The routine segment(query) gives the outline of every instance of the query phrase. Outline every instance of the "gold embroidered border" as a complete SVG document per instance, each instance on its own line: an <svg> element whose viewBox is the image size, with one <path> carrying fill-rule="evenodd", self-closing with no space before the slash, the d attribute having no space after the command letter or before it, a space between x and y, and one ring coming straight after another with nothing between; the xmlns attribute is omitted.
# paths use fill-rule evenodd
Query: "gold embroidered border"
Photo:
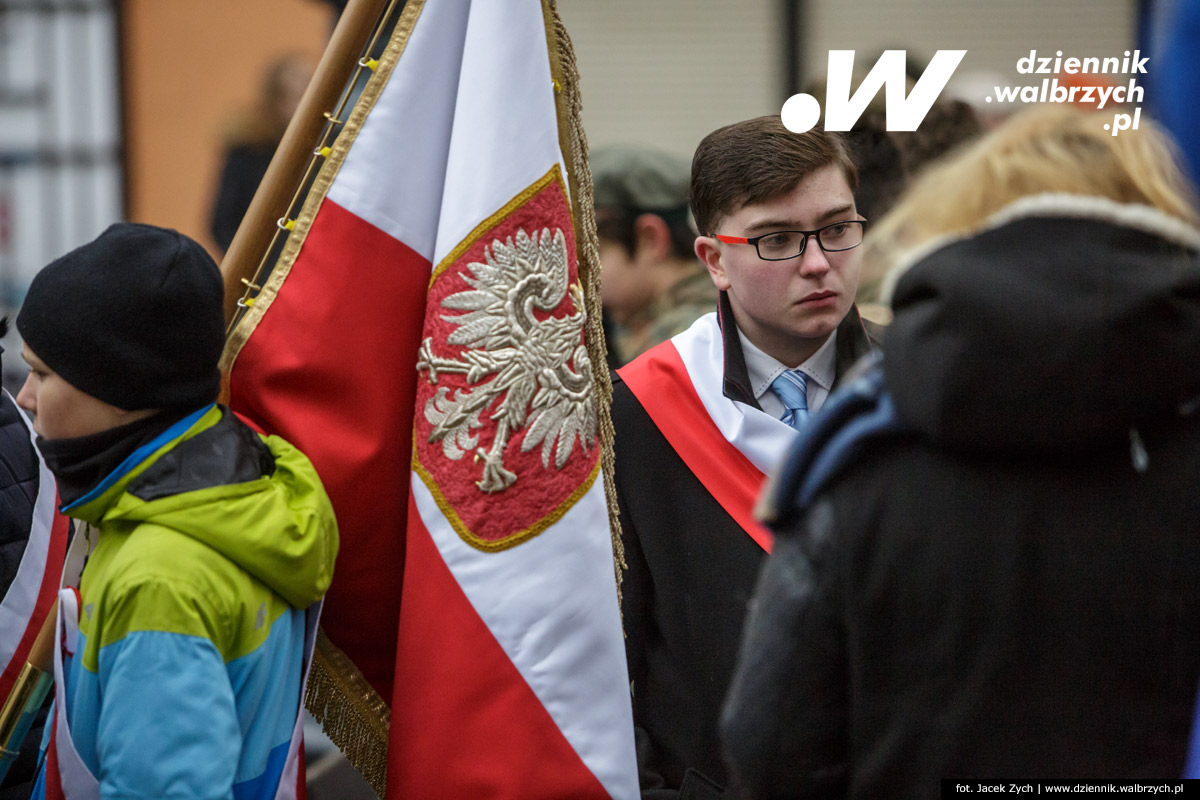
<svg viewBox="0 0 1200 800"><path fill-rule="evenodd" d="M559 520L588 490L594 482L601 467L599 459L586 480L559 506L529 527L498 541L483 539L471 531L442 493L435 478L421 465L414 440L412 465L433 496L439 508L462 539L471 546L484 552L498 552L515 546L534 537ZM551 183L557 183L563 190L571 216L570 223L574 229L574 215L570 201L562 181L562 168L556 163L542 176L479 224L442 259L432 273L429 288L472 246L485 234L494 228Z"/></svg>
<svg viewBox="0 0 1200 800"><path fill-rule="evenodd" d="M492 229L553 181L562 186L561 169L557 163L540 178L513 198L500 209L480 223L454 248L441 261L432 272L428 286L432 288L435 281L459 259L483 234ZM570 211L570 202L568 197L567 204ZM564 198L566 198L566 191L564 186Z"/></svg>
<svg viewBox="0 0 1200 800"><path fill-rule="evenodd" d="M414 443L412 465L433 496L437 505L454 529L465 542L474 548L486 552L500 552L516 546L538 535L555 523L590 490L600 470L600 462L598 458L589 475L567 498L548 514L526 528L500 540L488 540L478 536L471 531L442 493L435 478L423 468L419 460L415 442Z"/></svg>
<svg viewBox="0 0 1200 800"><path fill-rule="evenodd" d="M378 61L376 68L365 86L316 177L270 276L248 311L227 339L220 363L222 374L229 374L241 350L259 324L286 280L310 230L314 219L361 128L389 80L395 66L405 49L426 0L407 0L403 8L388 44Z"/></svg>

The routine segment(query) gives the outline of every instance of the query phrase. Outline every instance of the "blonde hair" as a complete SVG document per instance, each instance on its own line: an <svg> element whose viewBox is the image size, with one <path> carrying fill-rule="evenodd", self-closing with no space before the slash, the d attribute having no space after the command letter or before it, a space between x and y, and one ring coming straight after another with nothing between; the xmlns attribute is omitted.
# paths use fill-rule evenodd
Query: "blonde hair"
<svg viewBox="0 0 1200 800"><path fill-rule="evenodd" d="M1087 113L1061 106L1042 106L1020 113L983 138L924 171L868 236L864 246L864 261L860 292L876 292L886 272L906 253L940 237L974 232L1003 207L1027 196L1052 193L1099 197L1122 203L1147 205L1193 226L1200 226L1200 218L1195 193L1180 167L1173 144L1154 123L1142 117L1138 130L1127 130L1114 137L1105 127L1105 121L1112 122L1111 112Z"/></svg>

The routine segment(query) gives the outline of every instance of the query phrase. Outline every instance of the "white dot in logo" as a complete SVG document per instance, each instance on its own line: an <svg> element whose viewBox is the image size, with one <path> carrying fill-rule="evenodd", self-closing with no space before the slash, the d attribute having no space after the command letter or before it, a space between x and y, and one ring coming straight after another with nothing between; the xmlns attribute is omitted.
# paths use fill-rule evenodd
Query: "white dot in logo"
<svg viewBox="0 0 1200 800"><path fill-rule="evenodd" d="M796 133L801 133L809 131L819 122L821 111L818 101L810 95L801 93L791 96L784 104L781 110L781 119L785 127L790 131Z"/></svg>

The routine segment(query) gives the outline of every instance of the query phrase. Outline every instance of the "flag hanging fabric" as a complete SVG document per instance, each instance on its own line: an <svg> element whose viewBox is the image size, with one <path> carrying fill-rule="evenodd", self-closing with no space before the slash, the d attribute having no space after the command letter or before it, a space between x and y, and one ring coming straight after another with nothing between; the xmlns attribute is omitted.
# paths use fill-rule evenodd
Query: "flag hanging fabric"
<svg viewBox="0 0 1200 800"><path fill-rule="evenodd" d="M577 255L580 215L575 167L581 160L566 129L553 9L537 0L408 0L365 89L323 166L270 279L231 338L226 355L231 405L253 423L294 442L311 457L335 505L343 544L322 620L327 635L391 708L387 764L387 797L589 798L638 796L631 713L601 455L603 362L590 357L585 331L597 325L598 298L585 297Z"/></svg>

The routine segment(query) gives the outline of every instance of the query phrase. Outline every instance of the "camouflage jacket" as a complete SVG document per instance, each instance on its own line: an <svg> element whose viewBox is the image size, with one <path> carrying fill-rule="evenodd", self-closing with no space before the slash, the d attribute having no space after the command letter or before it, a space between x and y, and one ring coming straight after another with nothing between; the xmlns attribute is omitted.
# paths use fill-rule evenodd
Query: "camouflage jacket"
<svg viewBox="0 0 1200 800"><path fill-rule="evenodd" d="M685 330L698 318L716 309L717 291L707 271L697 262L695 272L681 279L626 323L615 327L614 344L621 363L627 363L643 352Z"/></svg>

